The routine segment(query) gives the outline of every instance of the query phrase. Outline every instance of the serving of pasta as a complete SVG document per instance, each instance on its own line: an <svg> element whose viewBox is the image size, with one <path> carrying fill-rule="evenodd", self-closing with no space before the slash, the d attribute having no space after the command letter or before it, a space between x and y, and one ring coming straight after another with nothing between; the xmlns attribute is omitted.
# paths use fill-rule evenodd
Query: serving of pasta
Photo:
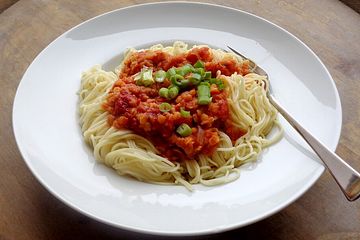
<svg viewBox="0 0 360 240"><path fill-rule="evenodd" d="M248 61L234 54L218 49L213 49L205 45L200 45L189 48L186 43L178 41L171 46L155 45L147 49L137 50L132 48L127 50L121 63L114 71L107 72L97 65L84 72L81 79L79 112L81 129L86 143L90 145L97 160L115 170L119 175L129 175L141 181L160 184L181 184L191 190L193 185L198 183L211 186L226 183L237 179L240 173L239 166L256 161L263 149L277 142L282 137L282 128L277 120L277 112L266 97L267 77L254 73ZM269 133L275 127L276 129L270 138Z"/></svg>

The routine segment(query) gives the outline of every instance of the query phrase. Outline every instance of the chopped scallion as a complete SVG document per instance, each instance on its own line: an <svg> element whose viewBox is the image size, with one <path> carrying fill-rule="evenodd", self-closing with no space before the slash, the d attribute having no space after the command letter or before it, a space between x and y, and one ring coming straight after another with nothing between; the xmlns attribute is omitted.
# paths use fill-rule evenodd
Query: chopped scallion
<svg viewBox="0 0 360 240"><path fill-rule="evenodd" d="M198 85L197 89L198 103L200 105L208 105L211 101L210 88L210 84L206 82L202 82Z"/></svg>
<svg viewBox="0 0 360 240"><path fill-rule="evenodd" d="M168 69L166 76L169 80L171 76L176 75L176 68L175 67L171 67L173 68Z"/></svg>
<svg viewBox="0 0 360 240"><path fill-rule="evenodd" d="M176 131L180 136L185 137L186 137L192 134L192 130L189 125L188 125L184 123L180 125L176 130Z"/></svg>
<svg viewBox="0 0 360 240"><path fill-rule="evenodd" d="M142 68L140 72L135 75L134 80L135 80L137 85L149 86L153 84L154 82L153 76L152 75L153 71L152 69L145 66L145 67Z"/></svg>
<svg viewBox="0 0 360 240"><path fill-rule="evenodd" d="M194 65L195 68L204 68L204 62L203 62L200 60L198 60Z"/></svg>
<svg viewBox="0 0 360 240"><path fill-rule="evenodd" d="M148 70L144 70L142 74L142 82L144 86L149 86L153 84L154 82L153 76L152 75L152 71L153 73L152 69L146 69Z"/></svg>
<svg viewBox="0 0 360 240"><path fill-rule="evenodd" d="M205 73L203 78L206 79L210 79L211 77L211 73L212 72L209 71L205 72Z"/></svg>
<svg viewBox="0 0 360 240"><path fill-rule="evenodd" d="M180 109L180 113L182 117L186 117L186 118L191 116L190 111L187 111L182 108Z"/></svg>
<svg viewBox="0 0 360 240"><path fill-rule="evenodd" d="M216 84L218 79L214 78L211 78L210 80L210 84Z"/></svg>
<svg viewBox="0 0 360 240"><path fill-rule="evenodd" d="M190 82L194 85L198 85L201 81L201 75L197 73L192 73L190 77Z"/></svg>
<svg viewBox="0 0 360 240"><path fill-rule="evenodd" d="M174 74L176 75L172 75L170 78L170 82L171 81L173 85L180 87L181 86L181 82L178 82L178 80L180 80L184 79L184 77L178 74Z"/></svg>
<svg viewBox="0 0 360 240"><path fill-rule="evenodd" d="M166 76L166 72L164 70L160 70L156 72L155 75L155 81L158 82L163 82L165 80Z"/></svg>
<svg viewBox="0 0 360 240"><path fill-rule="evenodd" d="M187 88L185 87L189 86L190 81L188 79L184 79L180 81L180 87L183 88Z"/></svg>
<svg viewBox="0 0 360 240"><path fill-rule="evenodd" d="M165 103L161 103L159 106L160 111L162 112L166 112L170 111L172 107L171 104L164 102Z"/></svg>
<svg viewBox="0 0 360 240"><path fill-rule="evenodd" d="M161 88L159 91L159 96L166 98L168 98L169 89L167 88Z"/></svg>
<svg viewBox="0 0 360 240"><path fill-rule="evenodd" d="M169 88L168 94L168 98L172 99L176 97L177 96L179 92L179 88L177 86L173 86Z"/></svg>
<svg viewBox="0 0 360 240"><path fill-rule="evenodd" d="M202 68L196 68L195 71L195 73L197 73L201 75L203 77L205 74L205 70Z"/></svg>
<svg viewBox="0 0 360 240"><path fill-rule="evenodd" d="M194 69L194 68L191 64L187 64L183 66L180 68L180 70L183 76L187 75L185 74L191 73Z"/></svg>
<svg viewBox="0 0 360 240"><path fill-rule="evenodd" d="M202 96L198 98L198 104L201 105L207 105L211 103L212 98L207 97L203 96Z"/></svg>

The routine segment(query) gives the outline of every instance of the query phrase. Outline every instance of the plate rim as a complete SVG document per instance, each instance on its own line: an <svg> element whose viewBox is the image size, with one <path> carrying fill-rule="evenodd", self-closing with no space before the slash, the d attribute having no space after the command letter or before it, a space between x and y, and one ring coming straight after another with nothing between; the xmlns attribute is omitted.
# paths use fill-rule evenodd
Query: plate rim
<svg viewBox="0 0 360 240"><path fill-rule="evenodd" d="M211 3L190 1L165 1L163 2L156 2L137 4L115 9L92 17L72 27L68 30L63 32L38 53L36 57L32 61L24 73L17 87L13 102L12 115L12 128L18 150L27 167L40 184L56 198L69 207L84 215L104 224L125 230L144 234L168 236L193 236L213 234L228 231L246 226L262 220L272 215L277 213L291 204L303 195L313 186L325 170L323 163L314 173L311 179L298 191L292 197L268 211L253 217L243 222L231 224L227 224L226 227L222 227L218 229L190 230L177 232L173 231L161 231L137 227L124 224L118 224L88 212L75 204L69 201L63 196L53 189L49 185L24 156L25 150L21 143L20 134L15 124L16 120L15 114L18 98L19 100L19 91L28 72L32 66L44 53L50 47L59 39L75 29L93 20L116 12L127 11L128 9L146 7L150 5L174 5L178 4L191 5L201 5L235 11L241 14L245 14L263 21L282 31L292 38L308 50L311 54L321 65L327 76L331 81L331 86L334 91L336 104L338 107L338 113L336 121L338 124L335 130L335 135L333 144L327 147L334 152L340 140L342 126L343 116L340 96L334 80L326 66L310 47L293 34L282 27L264 18L252 13L243 10L228 6Z"/></svg>

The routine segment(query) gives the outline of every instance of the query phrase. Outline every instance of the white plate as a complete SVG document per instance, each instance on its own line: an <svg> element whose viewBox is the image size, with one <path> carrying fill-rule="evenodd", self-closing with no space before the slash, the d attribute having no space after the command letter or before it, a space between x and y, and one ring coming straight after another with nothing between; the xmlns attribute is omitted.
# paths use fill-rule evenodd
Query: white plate
<svg viewBox="0 0 360 240"><path fill-rule="evenodd" d="M230 184L214 187L195 186L195 192L190 192L181 186L161 186L139 182L132 179L116 175L113 170L96 163L90 149L84 144L78 122L77 106L81 72L98 63L102 63L108 70L119 64L122 52L129 46L142 47L160 42L164 43L181 40L193 43L205 43L222 49L228 44L254 60L268 72L277 98L301 123L333 150L336 146L340 135L342 114L338 93L330 75L317 56L297 38L274 24L246 12L214 5L189 3L161 3L135 6L114 11L97 17L83 23L60 36L39 54L25 73L17 91L13 111L13 123L16 140L25 162L40 182L55 196L73 208L100 221L122 228L149 233L179 235L214 233L250 224L277 212L298 198L319 178L324 168L302 140L284 120L280 118L285 130L285 137L279 143L265 151L254 168L243 168L240 179Z"/></svg>

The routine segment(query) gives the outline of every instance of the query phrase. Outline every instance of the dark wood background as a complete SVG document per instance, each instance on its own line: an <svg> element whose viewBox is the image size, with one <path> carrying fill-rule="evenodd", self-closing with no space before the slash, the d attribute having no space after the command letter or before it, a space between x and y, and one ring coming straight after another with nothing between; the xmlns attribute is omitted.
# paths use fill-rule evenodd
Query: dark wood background
<svg viewBox="0 0 360 240"><path fill-rule="evenodd" d="M0 240L21 239L163 239L166 237L157 237L129 232L104 225L75 212L56 199L41 186L28 170L17 149L12 130L11 114L13 101L17 86L25 70L40 51L63 32L85 20L102 13L118 8L150 1L125 0L121 1L109 0L105 1L69 0L0 0L0 81L1 85L0 104L0 227ZM360 171L360 103L359 99L360 87L360 14L339 1L333 0L250 0L209 0L209 2L245 10L270 20L293 33L308 45L322 60L328 68L334 79L340 94L343 110L343 122L341 138L336 152ZM345 239L360 239L360 200L352 203L347 202L327 171L313 187L298 200L277 214L252 225L217 235L196 237L200 239L311 239L322 240ZM359 11L359 1L344 0L350 6Z"/></svg>

